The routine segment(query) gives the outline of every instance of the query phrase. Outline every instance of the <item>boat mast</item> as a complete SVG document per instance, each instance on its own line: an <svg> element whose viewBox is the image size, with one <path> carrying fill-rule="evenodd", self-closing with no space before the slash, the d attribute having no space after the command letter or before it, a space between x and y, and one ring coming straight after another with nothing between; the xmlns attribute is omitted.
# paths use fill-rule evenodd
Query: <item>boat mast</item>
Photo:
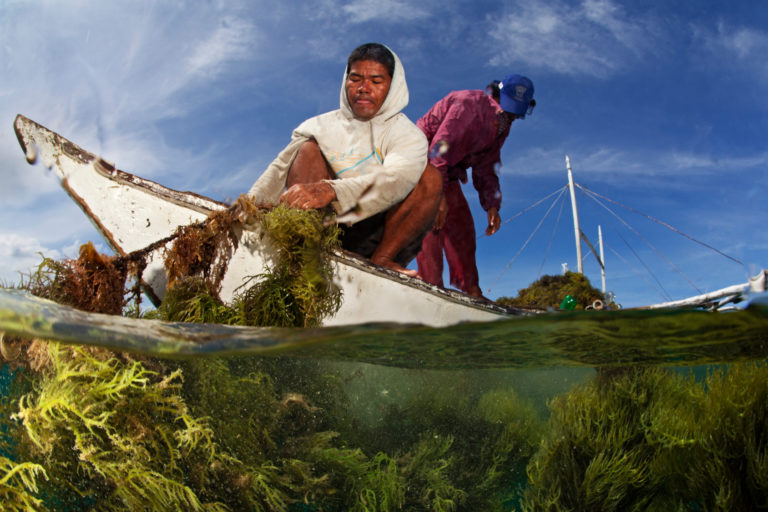
<svg viewBox="0 0 768 512"><path fill-rule="evenodd" d="M568 155L565 156L568 175L569 185L572 207L574 226L576 247L578 272L583 274L583 268L581 247L580 240L580 231L577 204L575 194L575 190L570 161Z"/></svg>
<svg viewBox="0 0 768 512"><path fill-rule="evenodd" d="M598 227L599 245L600 251L600 261L602 283L602 287L603 297L606 293L606 279L605 264L604 253L603 240L601 227L599 224Z"/></svg>

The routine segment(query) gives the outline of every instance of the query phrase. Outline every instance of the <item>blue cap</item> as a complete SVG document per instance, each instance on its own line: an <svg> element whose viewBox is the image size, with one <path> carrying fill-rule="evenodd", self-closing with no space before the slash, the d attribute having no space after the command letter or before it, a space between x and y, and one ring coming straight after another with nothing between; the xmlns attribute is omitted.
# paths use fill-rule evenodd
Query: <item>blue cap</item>
<svg viewBox="0 0 768 512"><path fill-rule="evenodd" d="M500 85L500 99L499 103L503 110L515 114L523 119L532 109L535 104L533 101L534 87L530 79L521 75L513 74L504 78Z"/></svg>

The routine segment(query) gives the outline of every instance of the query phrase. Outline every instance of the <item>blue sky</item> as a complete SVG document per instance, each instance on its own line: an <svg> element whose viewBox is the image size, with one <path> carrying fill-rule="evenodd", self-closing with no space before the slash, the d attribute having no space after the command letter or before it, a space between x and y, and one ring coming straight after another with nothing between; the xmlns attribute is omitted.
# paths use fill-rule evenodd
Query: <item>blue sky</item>
<svg viewBox="0 0 768 512"><path fill-rule="evenodd" d="M764 227L768 205L768 5L764 2L476 1L322 0L314 2L208 1L0 1L0 247L0 279L11 284L40 261L39 252L51 257L74 256L80 243L101 238L44 167L27 165L12 130L13 117L20 112L128 171L178 189L192 190L219 200L231 200L246 191L305 118L338 108L338 93L347 55L356 45L374 40L391 46L403 60L412 101L404 112L414 121L452 89L482 89L490 81L514 72L529 76L535 84L538 107L530 118L514 123L502 153L502 219L507 220L566 184L565 155L569 155L577 184L664 222L744 263L739 264L603 199L633 230L582 193L577 194L582 230L596 244L598 224L603 228L608 287L625 307L676 299L746 281L750 273L768 267L768 236ZM477 240L481 286L490 298L513 294L540 276L577 268L570 202L552 204L554 198L504 224L496 235ZM486 220L470 184L464 187L481 234ZM584 271L595 286L600 287L600 272L594 258L585 256ZM551 206L551 212L522 251L515 257Z"/></svg>

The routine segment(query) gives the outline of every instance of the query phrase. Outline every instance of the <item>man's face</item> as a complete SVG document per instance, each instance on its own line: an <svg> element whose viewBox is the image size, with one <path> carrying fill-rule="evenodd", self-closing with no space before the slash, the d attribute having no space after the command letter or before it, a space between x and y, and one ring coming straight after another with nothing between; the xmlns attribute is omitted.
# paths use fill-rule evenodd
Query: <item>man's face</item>
<svg viewBox="0 0 768 512"><path fill-rule="evenodd" d="M356 117L363 120L368 120L374 117L386 99L392 79L384 65L373 60L362 60L353 63L350 67L346 82L346 89L349 103Z"/></svg>

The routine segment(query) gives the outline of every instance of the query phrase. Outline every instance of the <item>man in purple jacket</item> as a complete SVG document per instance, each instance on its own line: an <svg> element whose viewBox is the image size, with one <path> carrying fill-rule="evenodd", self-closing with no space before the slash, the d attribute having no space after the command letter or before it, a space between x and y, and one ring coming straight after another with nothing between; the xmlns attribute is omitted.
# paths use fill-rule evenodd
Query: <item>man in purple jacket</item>
<svg viewBox="0 0 768 512"><path fill-rule="evenodd" d="M501 220L498 212L501 202L501 193L496 170L500 163L501 148L508 135L511 124L515 119L523 119L535 107L533 83L522 75L509 75L502 82L495 81L485 90L465 90L452 92L434 105L417 123L429 141L429 162L437 168L443 176L444 196L433 230L423 240L421 252L417 255L418 273L425 281L443 287L443 251L449 266L450 282L454 286L473 296L482 296L475 257L476 244L474 224L468 204L461 190L461 183L467 183L467 169L471 167L473 184L479 194L481 205L488 215L487 235L492 235L500 228Z"/></svg>

